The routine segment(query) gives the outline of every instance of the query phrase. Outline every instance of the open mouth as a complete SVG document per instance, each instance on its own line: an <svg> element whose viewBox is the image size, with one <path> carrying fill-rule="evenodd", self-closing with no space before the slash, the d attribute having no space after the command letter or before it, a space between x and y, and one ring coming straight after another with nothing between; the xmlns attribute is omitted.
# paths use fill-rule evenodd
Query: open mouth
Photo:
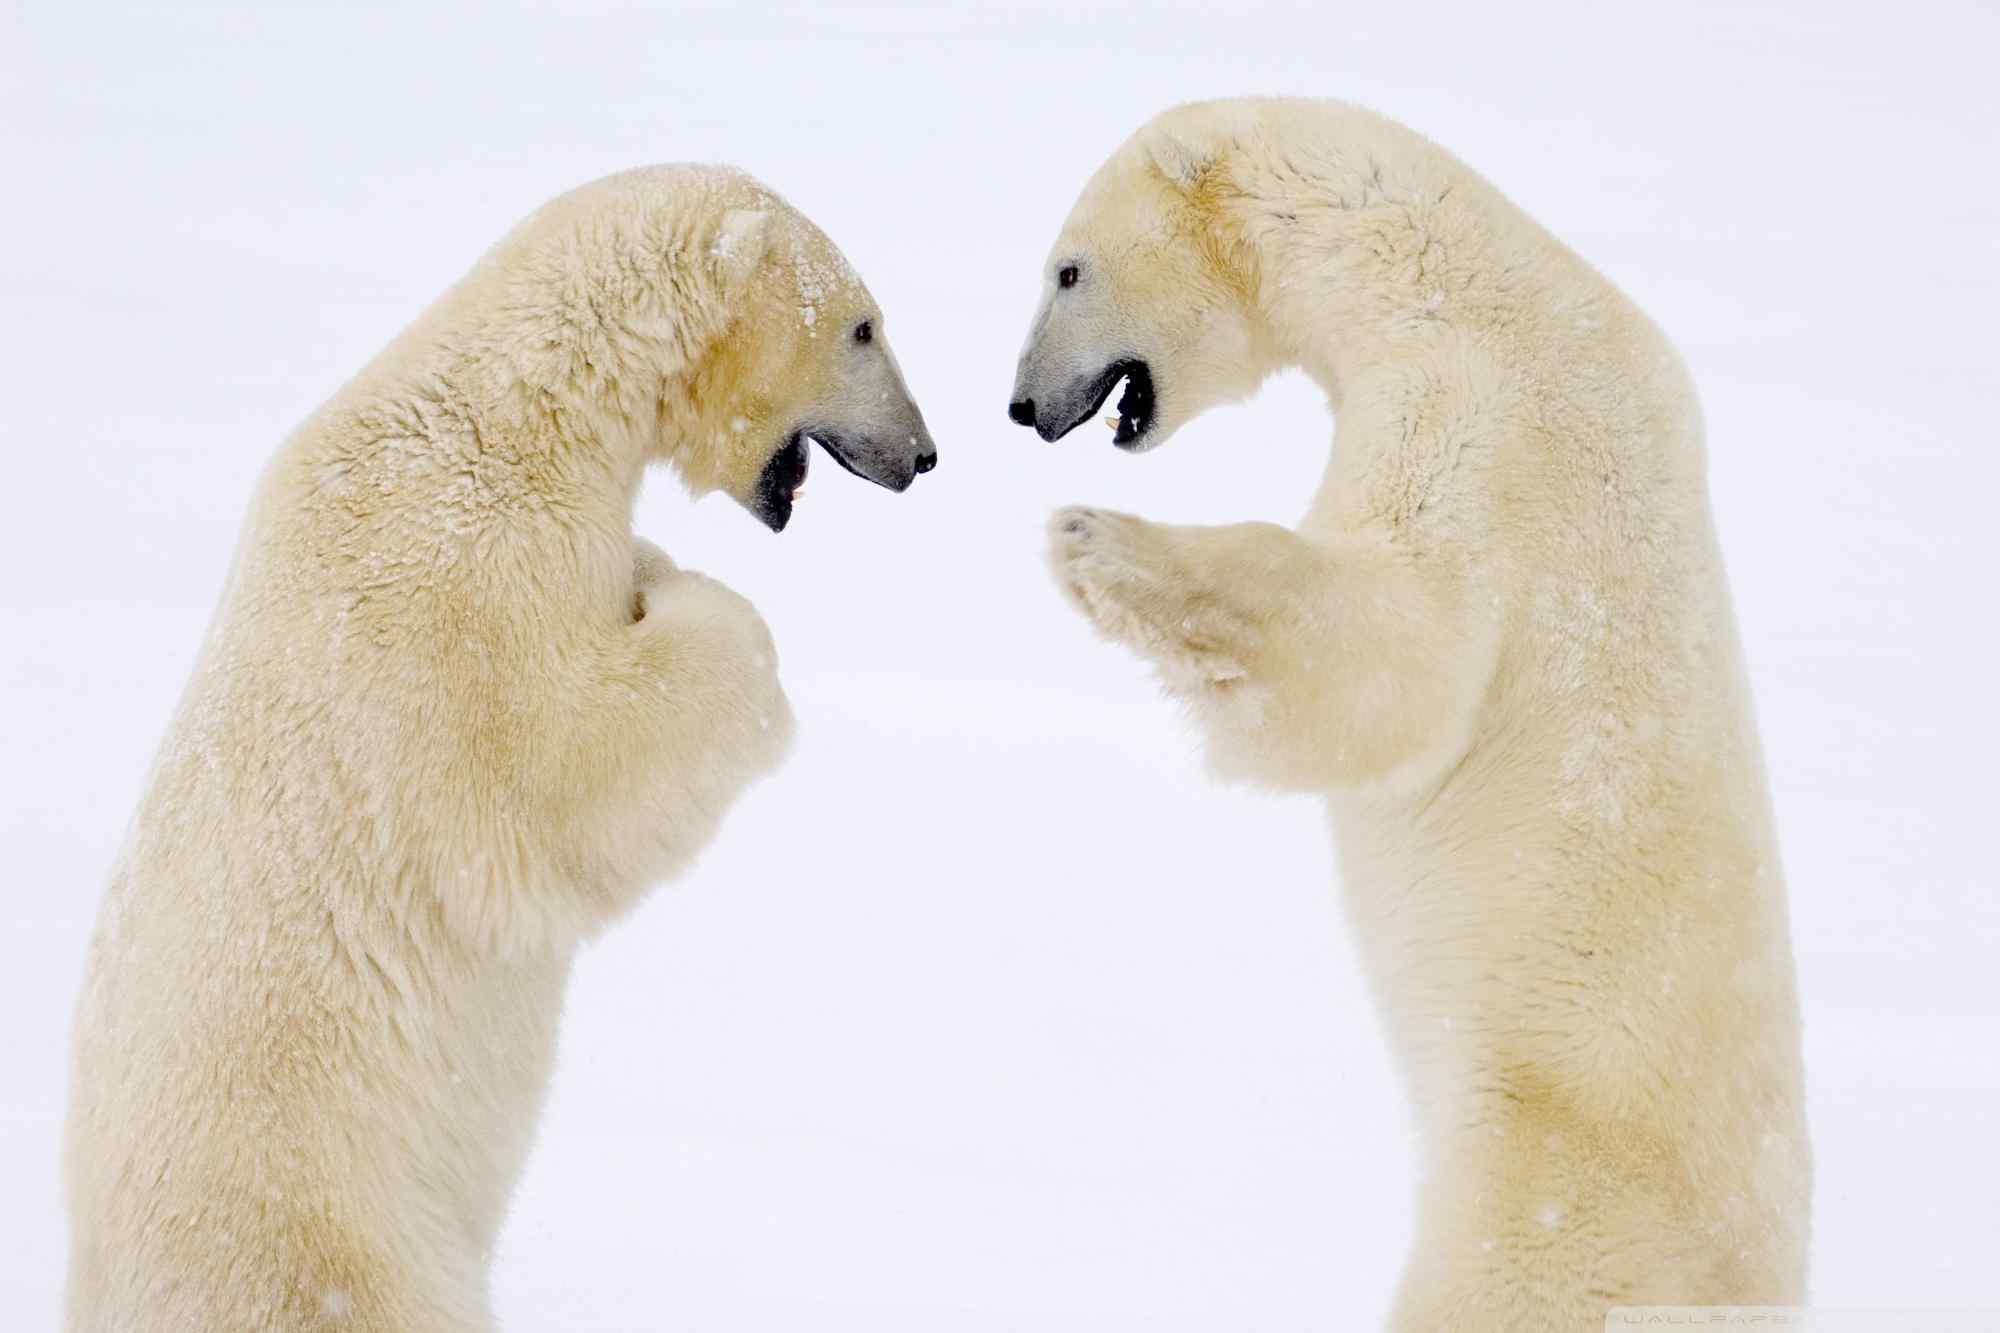
<svg viewBox="0 0 2000 1333"><path fill-rule="evenodd" d="M920 454L881 450L868 440L858 444L835 432L802 426L770 458L761 473L749 507L755 516L775 532L783 531L804 488L809 466L811 444L817 442L847 472L898 493L908 489L915 477L936 467L936 452L913 434L909 443L925 450Z"/></svg>
<svg viewBox="0 0 2000 1333"><path fill-rule="evenodd" d="M807 475L810 455L808 438L802 433L795 433L770 458L761 473L749 507L754 515L774 532L782 532L789 521L798 495L802 489Z"/></svg>
<svg viewBox="0 0 2000 1333"><path fill-rule="evenodd" d="M1103 420L1113 429L1113 443L1121 448L1134 449L1155 423L1155 398L1153 380L1148 366L1140 359L1127 359L1112 363L1091 384L1083 396L1088 405L1071 420L1055 429L1043 429L1044 438L1052 441L1063 437L1087 419L1098 414L1110 397L1112 390L1122 382L1125 387L1118 400L1115 416L1107 415Z"/></svg>
<svg viewBox="0 0 2000 1333"><path fill-rule="evenodd" d="M1114 430L1113 443L1122 448L1132 448L1151 428L1154 422L1154 388L1149 368L1142 362L1129 362L1130 368L1125 381L1125 388L1118 401L1115 418L1105 418Z"/></svg>

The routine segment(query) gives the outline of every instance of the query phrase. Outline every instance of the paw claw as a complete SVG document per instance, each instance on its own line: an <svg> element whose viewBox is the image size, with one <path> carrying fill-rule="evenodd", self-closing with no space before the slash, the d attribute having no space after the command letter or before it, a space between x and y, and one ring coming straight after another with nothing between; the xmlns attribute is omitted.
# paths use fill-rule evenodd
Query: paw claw
<svg viewBox="0 0 2000 1333"><path fill-rule="evenodd" d="M1099 516L1098 511L1084 507L1070 507L1057 511L1052 522L1052 529L1060 536L1079 539L1088 535Z"/></svg>

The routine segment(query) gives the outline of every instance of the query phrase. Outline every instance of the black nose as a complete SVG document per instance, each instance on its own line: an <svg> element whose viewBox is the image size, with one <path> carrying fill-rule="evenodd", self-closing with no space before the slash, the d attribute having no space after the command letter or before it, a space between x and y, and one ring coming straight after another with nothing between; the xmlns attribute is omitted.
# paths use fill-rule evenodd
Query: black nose
<svg viewBox="0 0 2000 1333"><path fill-rule="evenodd" d="M937 454L933 451L919 456L915 461L914 466L917 474L924 474L933 470L937 464Z"/></svg>
<svg viewBox="0 0 2000 1333"><path fill-rule="evenodd" d="M1010 419L1018 425L1033 426L1036 420L1036 409L1032 399L1025 399L1009 403L1008 414Z"/></svg>

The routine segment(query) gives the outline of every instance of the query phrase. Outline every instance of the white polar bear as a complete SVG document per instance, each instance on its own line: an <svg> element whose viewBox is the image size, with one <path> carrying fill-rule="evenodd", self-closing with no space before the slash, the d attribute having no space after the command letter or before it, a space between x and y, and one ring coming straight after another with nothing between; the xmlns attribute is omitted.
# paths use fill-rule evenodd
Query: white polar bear
<svg viewBox="0 0 2000 1333"><path fill-rule="evenodd" d="M814 437L851 470L899 490L936 461L927 431L879 332L881 312L820 231L746 175L717 168L667 167L625 173L565 195L524 222L287 441L260 483L216 618L106 894L78 1009L65 1165L73 1231L67 1325L78 1333L258 1329L472 1330L490 1327L485 1266L546 1085L568 964L579 941L697 854L738 792L780 760L792 726L769 635L749 603L632 537L631 510L645 465L668 461L694 490L725 489L775 529L788 519Z"/></svg>
<svg viewBox="0 0 2000 1333"><path fill-rule="evenodd" d="M1096 412L1122 380L1114 442L1142 450L1211 404L1247 393L1277 367L1303 366L1328 392L1339 430L1325 479L1296 532L1263 523L1188 529L1085 508L1059 512L1050 530L1056 579L1101 631L1150 658L1199 720L1220 773L1279 788L1326 793L1350 913L1427 1146L1417 1245L1396 1301L1397 1329L1596 1330L1616 1303L1794 1303L1804 1291L1810 1184L1797 1011L1782 883L1747 686L1706 494L1700 411L1681 362L1660 332L1604 279L1451 156L1400 126L1336 102L1259 100L1182 106L1138 132L1089 182L1054 247L1009 414L1053 440Z"/></svg>

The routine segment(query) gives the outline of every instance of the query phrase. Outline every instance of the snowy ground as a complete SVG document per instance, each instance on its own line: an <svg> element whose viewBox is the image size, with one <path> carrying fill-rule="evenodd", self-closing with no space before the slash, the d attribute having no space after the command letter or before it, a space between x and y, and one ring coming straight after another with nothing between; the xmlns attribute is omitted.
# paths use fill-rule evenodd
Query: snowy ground
<svg viewBox="0 0 2000 1333"><path fill-rule="evenodd" d="M745 802L706 861L586 953L570 999L558 1082L495 1274L510 1329L1296 1331L1369 1326L1385 1307L1408 1235L1413 1142L1340 917L1316 808L1211 787L1179 722L1125 657L1089 642L1041 573L1038 524L1053 505L1087 499L1186 522L1295 517L1325 457L1330 423L1311 386L1289 379L1135 461L1087 431L1053 448L1006 424L1002 410L1044 249L1087 172L1140 118L1175 99L1249 90L1345 95L1401 117L1456 149L1625 286L1679 339L1706 394L1717 503L1753 664L1793 893L1819 1168L1815 1292L1828 1305L2000 1306L2000 878L1992 867L1997 446L2000 219L1990 7L1804 4L1635 17L1627 6L997 7L981 16L923 7L575 11L567 17L208 7L126 13L32 0L0 18L1 442L9 484L0 597L0 836L14 887L0 911L0 1304L10 1328L54 1325L64 1262L56 1165L69 1009L100 884L218 588L252 478L277 439L529 207L565 186L639 161L728 158L764 177L826 227L870 281L943 453L939 471L899 498L828 472L782 539L719 498L691 506L664 476L649 484L640 530L751 595L775 628L804 735L793 763Z"/></svg>

